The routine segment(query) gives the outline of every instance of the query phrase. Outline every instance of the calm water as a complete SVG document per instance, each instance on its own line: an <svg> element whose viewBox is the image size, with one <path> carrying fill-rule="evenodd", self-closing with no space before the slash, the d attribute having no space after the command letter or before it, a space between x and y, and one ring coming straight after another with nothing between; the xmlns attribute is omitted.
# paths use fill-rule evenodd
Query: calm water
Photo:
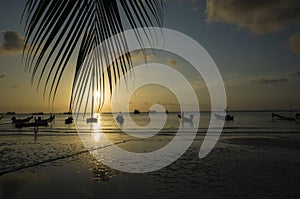
<svg viewBox="0 0 300 199"><path fill-rule="evenodd" d="M137 126L145 126L149 124L150 120L149 114L145 113L137 115L122 113L125 120L124 124L120 127L115 121L113 115L109 114L105 114L97 115L99 122L96 126L97 131L100 129L104 132L114 133L115 132L120 132L120 128L125 132L128 131L134 131L142 133L152 132L171 133L176 132L180 126L187 130L192 129L197 127L189 123L182 123L178 121L177 113L171 113L167 115L162 113L151 113L151 121L153 125L145 131L134 127L133 123L130 122L130 116ZM300 133L300 123L293 121L272 120L271 112L230 112L235 116L235 120L225 122L223 133L266 133L270 132L287 133ZM90 128L95 129L95 126L92 127L86 124L85 120L81 117L78 118L77 124L65 125L64 120L69 116L61 114L55 114L56 117L54 122L50 123L48 127L39 127L39 133L55 134L55 135L68 133L73 134L77 133L77 130L83 133L90 132ZM0 134L28 134L33 132L33 128L31 127L19 129L15 128L13 124L11 124L11 119L12 115L5 115L3 119L0 122ZM194 121L199 120L200 124L197 132L205 133L207 129L211 116L210 113L205 112L200 114L198 113L190 113L186 112L184 116L194 115ZM32 115L20 114L16 114L16 118L24 118ZM280 112L281 115L291 116L291 113L287 112ZM165 123L162 129L158 125L166 118ZM48 114L41 117L47 118Z"/></svg>

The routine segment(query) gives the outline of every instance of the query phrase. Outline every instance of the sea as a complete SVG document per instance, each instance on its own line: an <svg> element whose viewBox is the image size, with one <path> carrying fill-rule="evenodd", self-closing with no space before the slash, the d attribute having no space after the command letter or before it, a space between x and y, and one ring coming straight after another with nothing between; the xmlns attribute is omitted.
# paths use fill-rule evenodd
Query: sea
<svg viewBox="0 0 300 199"><path fill-rule="evenodd" d="M139 114L121 113L124 119L124 123L120 126L115 119L117 114L106 113L100 114L95 114L94 117L98 119L98 123L95 125L87 124L86 121L87 115L81 115L73 116L75 121L71 124L65 124L65 119L70 116L60 113L55 114L55 120L45 127L39 127L38 131L39 135L61 135L83 133L88 133L96 130L105 133L117 133L131 131L129 132L142 133L156 133L165 134L176 133L179 128L183 129L187 132L197 129L198 133L206 133L211 120L219 120L209 112L202 112L198 113L192 112L185 112L183 116L188 117L193 114L193 123L183 122L178 119L178 113L171 113L167 114L163 113L143 113ZM239 111L235 112L233 111L229 113L234 116L234 121L225 121L222 134L235 133L300 133L300 123L295 121L278 120L272 118L272 112L268 111ZM18 114L14 115L5 115L0 121L0 135L32 135L34 130L33 127L16 128L10 119L14 116L18 119L22 119L33 115L31 114ZM275 112L275 113L287 116L295 116L296 112L285 111ZM43 115L34 115L34 117L48 118L51 114L45 114ZM199 125L195 125L195 121L199 121Z"/></svg>

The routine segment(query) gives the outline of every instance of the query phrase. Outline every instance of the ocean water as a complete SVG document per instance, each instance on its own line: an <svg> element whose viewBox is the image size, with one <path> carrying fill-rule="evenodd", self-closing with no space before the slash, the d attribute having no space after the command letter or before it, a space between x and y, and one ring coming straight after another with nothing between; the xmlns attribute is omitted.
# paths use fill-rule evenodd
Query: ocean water
<svg viewBox="0 0 300 199"><path fill-rule="evenodd" d="M39 127L39 135L48 134L52 135L67 134L88 133L92 131L96 131L106 133L132 132L139 133L158 133L163 134L172 133L176 133L179 127L180 127L186 131L197 129L198 133L206 133L211 117L211 113L207 112L195 113L190 112L185 112L185 117L194 116L194 121L199 121L199 126L189 123L183 123L178 120L178 113L170 113L167 115L164 113L150 113L150 118L148 113L142 113L137 115L126 113L122 113L125 121L123 125L118 125L115 119L115 115L109 114L99 114L95 115L98 119L98 123L92 126L86 123L86 119L81 114L73 124L65 125L64 120L69 116L62 114L55 114L55 120L46 127ZM271 116L271 112L230 112L235 117L234 121L226 121L222 132L223 134L230 133L300 133L300 124L295 121L273 120ZM33 127L21 128L15 128L11 121L12 115L4 115L4 118L0 122L0 135L32 134L33 130ZM25 118L32 115L30 114L18 114L14 116L19 119ZM281 115L291 116L291 112L280 112ZM42 118L46 118L50 115L42 115ZM213 121L218 119L213 116Z"/></svg>

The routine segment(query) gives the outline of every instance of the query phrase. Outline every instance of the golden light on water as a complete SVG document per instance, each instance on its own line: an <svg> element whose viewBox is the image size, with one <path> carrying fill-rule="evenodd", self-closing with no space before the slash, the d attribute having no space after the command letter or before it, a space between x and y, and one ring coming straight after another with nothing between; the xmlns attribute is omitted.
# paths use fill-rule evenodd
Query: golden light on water
<svg viewBox="0 0 300 199"><path fill-rule="evenodd" d="M93 123L92 126L92 139L96 142L98 142L101 138L101 117L100 113L96 113L95 112L94 117L98 119L98 122L97 123Z"/></svg>

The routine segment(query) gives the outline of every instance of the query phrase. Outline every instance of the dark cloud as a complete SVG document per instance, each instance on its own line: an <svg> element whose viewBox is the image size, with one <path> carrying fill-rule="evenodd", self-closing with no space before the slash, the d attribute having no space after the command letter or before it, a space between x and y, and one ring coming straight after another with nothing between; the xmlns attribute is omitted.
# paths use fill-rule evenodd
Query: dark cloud
<svg viewBox="0 0 300 199"><path fill-rule="evenodd" d="M300 34L298 33L294 34L289 38L289 47L291 51L295 53L299 53L300 55Z"/></svg>
<svg viewBox="0 0 300 199"><path fill-rule="evenodd" d="M10 31L1 31L0 34L3 38L3 43L0 44L0 55L13 54L18 54L22 53L24 40L24 37L17 32L16 31L12 31L8 30Z"/></svg>
<svg viewBox="0 0 300 199"><path fill-rule="evenodd" d="M240 28L244 28L249 30L257 34L262 34L266 33L275 32L284 28L291 25L295 24L300 23L300 4L298 0L254 0L250 1L244 0L207 0L207 22L222 22L236 25Z"/></svg>
<svg viewBox="0 0 300 199"><path fill-rule="evenodd" d="M2 79L6 77L6 75L4 74L0 74L0 79Z"/></svg>
<svg viewBox="0 0 300 199"><path fill-rule="evenodd" d="M252 83L263 84L269 84L276 83L287 82L288 80L284 78L272 79L260 78L262 79L251 80Z"/></svg>

